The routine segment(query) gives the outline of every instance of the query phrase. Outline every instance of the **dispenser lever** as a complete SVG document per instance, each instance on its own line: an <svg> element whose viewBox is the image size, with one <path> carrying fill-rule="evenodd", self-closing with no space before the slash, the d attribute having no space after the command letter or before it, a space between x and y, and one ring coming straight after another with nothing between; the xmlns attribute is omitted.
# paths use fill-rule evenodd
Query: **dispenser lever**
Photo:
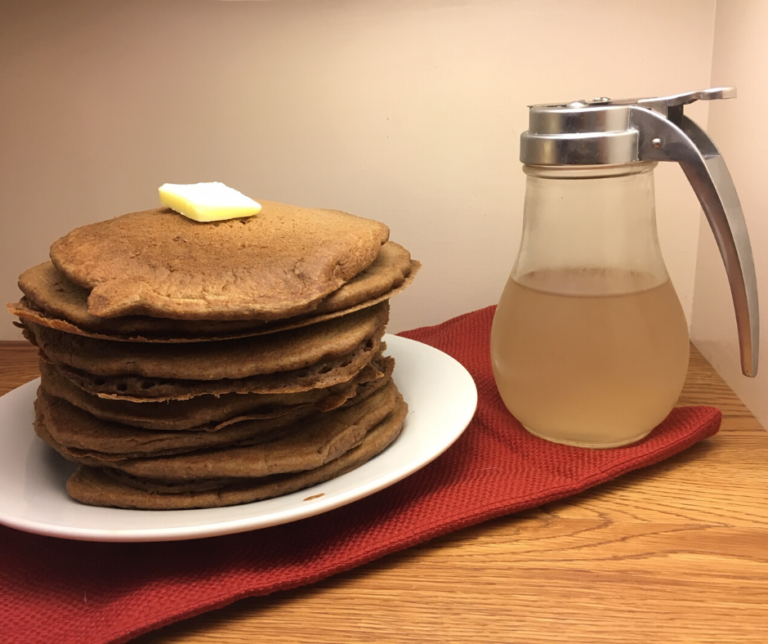
<svg viewBox="0 0 768 644"><path fill-rule="evenodd" d="M630 105L630 124L639 134L639 160L672 161L680 163L705 213L724 263L732 294L739 338L742 371L746 376L755 377L758 369L759 339L759 312L755 270L750 241L741 205L732 179L724 160L708 135L694 122L682 114L682 106L699 98L727 98L716 94L731 89L727 88L679 95L662 99L642 99L635 105ZM644 101L667 101L666 106L674 109L665 114ZM674 113L679 124L669 119Z"/></svg>

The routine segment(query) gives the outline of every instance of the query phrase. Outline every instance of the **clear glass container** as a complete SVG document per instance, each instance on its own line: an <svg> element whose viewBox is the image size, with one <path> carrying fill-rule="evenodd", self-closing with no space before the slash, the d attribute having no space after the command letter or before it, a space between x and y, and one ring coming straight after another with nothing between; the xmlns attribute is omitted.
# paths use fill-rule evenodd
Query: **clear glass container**
<svg viewBox="0 0 768 644"><path fill-rule="evenodd" d="M686 376L689 354L688 330L682 307L671 283L660 250L656 228L652 161L612 166L523 166L527 177L523 233L518 256L498 306L491 331L491 359L498 390L507 408L531 433L551 441L592 448L614 447L632 443L644 437L669 414L678 398Z"/></svg>

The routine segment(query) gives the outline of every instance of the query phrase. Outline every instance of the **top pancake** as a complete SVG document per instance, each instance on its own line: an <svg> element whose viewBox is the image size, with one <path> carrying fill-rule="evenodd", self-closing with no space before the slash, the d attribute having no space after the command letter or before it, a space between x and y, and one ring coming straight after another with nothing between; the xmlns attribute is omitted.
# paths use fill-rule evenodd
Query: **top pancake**
<svg viewBox="0 0 768 644"><path fill-rule="evenodd" d="M303 208L259 200L263 211L254 217L210 223L198 223L165 208L133 213L76 229L52 244L50 257L57 269L76 285L89 290L88 313L102 317L140 315L186 320L274 320L303 314L315 310L322 300L371 264L390 235L386 225L338 211Z"/></svg>
<svg viewBox="0 0 768 644"><path fill-rule="evenodd" d="M275 332L316 323L351 313L362 308L374 305L392 296L409 285L420 268L419 262L411 260L410 253L398 244L388 241L382 247L373 263L324 299L312 313L271 322L255 320L179 320L142 316L103 318L92 315L88 310L88 291L70 282L49 262L27 269L19 278L18 284L25 297L17 304L7 304L10 312L25 320L62 331L95 338L134 342L190 342L225 339Z"/></svg>

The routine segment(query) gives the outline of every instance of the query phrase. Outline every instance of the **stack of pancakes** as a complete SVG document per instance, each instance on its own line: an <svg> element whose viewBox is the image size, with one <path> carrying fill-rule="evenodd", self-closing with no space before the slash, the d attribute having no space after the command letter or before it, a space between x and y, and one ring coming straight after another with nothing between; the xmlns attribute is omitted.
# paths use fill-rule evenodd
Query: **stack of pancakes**
<svg viewBox="0 0 768 644"><path fill-rule="evenodd" d="M87 504L146 509L200 508L244 503L289 493L349 472L386 448L400 432L408 409L392 379L394 359L384 356L382 339L389 316L389 298L410 284L420 266L404 248L390 241L386 225L344 213L263 202L260 215L212 223L197 223L167 208L134 213L74 230L51 246L50 261L24 272L18 283L25 297L8 308L19 317L26 337L39 348L41 381L36 402L35 432L59 453L80 465L67 484L69 495Z"/></svg>

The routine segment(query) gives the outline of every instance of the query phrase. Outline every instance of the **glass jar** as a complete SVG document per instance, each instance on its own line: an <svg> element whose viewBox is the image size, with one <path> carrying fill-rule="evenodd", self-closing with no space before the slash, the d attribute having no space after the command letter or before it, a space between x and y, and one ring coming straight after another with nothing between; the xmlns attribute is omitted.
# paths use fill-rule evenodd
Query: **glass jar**
<svg viewBox="0 0 768 644"><path fill-rule="evenodd" d="M517 259L496 310L491 333L491 359L498 390L507 408L529 432L551 441L584 447L603 448L625 445L643 438L669 414L678 398L686 376L689 354L688 325L661 255L656 227L652 161L606 166L523 166L527 177L523 234Z"/></svg>

